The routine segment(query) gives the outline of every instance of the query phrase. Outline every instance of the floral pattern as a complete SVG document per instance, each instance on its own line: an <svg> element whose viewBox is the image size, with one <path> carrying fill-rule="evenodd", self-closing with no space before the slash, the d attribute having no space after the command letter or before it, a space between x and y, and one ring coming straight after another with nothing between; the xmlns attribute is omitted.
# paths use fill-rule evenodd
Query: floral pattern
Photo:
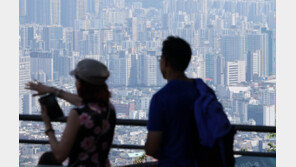
<svg viewBox="0 0 296 167"><path fill-rule="evenodd" d="M111 108L110 112L113 111L113 118L109 117L106 121L106 110L102 110L98 105L93 104L89 104L82 107L75 109L79 115L80 125L80 129L78 133L73 147L71 151L70 156L69 167L73 163L78 159L80 161L74 166L105 166L109 166L108 155L112 142L113 134L114 136L115 120L116 120L114 108Z"/></svg>
<svg viewBox="0 0 296 167"><path fill-rule="evenodd" d="M91 161L96 164L98 163L98 154L97 153L95 154L91 157Z"/></svg>
<svg viewBox="0 0 296 167"><path fill-rule="evenodd" d="M94 134L99 134L101 130L101 129L98 125L94 130Z"/></svg>
<svg viewBox="0 0 296 167"><path fill-rule="evenodd" d="M87 159L88 158L88 154L84 153L80 153L79 156L79 160L83 161Z"/></svg>
<svg viewBox="0 0 296 167"><path fill-rule="evenodd" d="M85 127L89 129L93 127L94 125L94 123L90 120L85 123Z"/></svg>
<svg viewBox="0 0 296 167"><path fill-rule="evenodd" d="M102 124L103 128L102 133L105 133L109 130L110 126L109 122L105 120L103 120Z"/></svg>
<svg viewBox="0 0 296 167"><path fill-rule="evenodd" d="M101 109L98 105L91 103L89 104L88 104L91 110L98 112L100 115L101 113Z"/></svg>
<svg viewBox="0 0 296 167"><path fill-rule="evenodd" d="M92 135L91 137L85 138L81 143L81 147L85 150L86 150L93 146L94 142L94 138Z"/></svg>
<svg viewBox="0 0 296 167"><path fill-rule="evenodd" d="M102 144L102 149L105 150L107 148L108 144L109 143L105 142Z"/></svg>
<svg viewBox="0 0 296 167"><path fill-rule="evenodd" d="M84 113L80 115L80 124L82 125L89 121L90 121L91 117L86 113Z"/></svg>

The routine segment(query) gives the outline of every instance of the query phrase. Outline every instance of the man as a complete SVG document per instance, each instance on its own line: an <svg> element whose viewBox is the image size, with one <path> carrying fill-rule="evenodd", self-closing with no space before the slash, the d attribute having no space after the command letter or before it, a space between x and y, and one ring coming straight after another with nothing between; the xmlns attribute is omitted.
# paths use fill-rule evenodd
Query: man
<svg viewBox="0 0 296 167"><path fill-rule="evenodd" d="M185 71L191 59L192 52L189 44L181 38L170 36L163 42L162 53L160 60L160 67L163 77L169 82L151 98L148 123L147 127L148 131L147 140L145 146L146 154L154 157L158 159L158 166L165 167L190 167L197 166L195 160L194 151L196 147L194 142L196 138L197 132L194 122L194 118L193 114L194 110L194 102L200 96L196 88L193 79L189 79L185 74Z"/></svg>

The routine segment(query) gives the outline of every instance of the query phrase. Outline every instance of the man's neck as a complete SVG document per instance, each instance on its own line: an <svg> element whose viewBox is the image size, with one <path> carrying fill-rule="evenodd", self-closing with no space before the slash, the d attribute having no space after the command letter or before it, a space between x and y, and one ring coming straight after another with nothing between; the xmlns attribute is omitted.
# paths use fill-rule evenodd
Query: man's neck
<svg viewBox="0 0 296 167"><path fill-rule="evenodd" d="M190 79L186 76L184 72L175 72L173 73L169 73L166 78L168 80L166 81L177 80L181 80L190 81Z"/></svg>

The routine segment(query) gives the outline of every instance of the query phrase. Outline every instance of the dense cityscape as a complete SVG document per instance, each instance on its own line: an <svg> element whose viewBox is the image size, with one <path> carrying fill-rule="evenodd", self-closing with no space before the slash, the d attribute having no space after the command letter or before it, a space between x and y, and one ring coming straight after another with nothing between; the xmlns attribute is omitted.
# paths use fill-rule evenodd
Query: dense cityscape
<svg viewBox="0 0 296 167"><path fill-rule="evenodd" d="M146 120L150 102L151 96L166 84L159 69L158 57L161 53L162 42L168 35L176 35L186 40L191 46L193 55L186 73L191 78L201 78L214 89L230 121L235 124L275 126L276 118L276 49L276 4L274 0L119 0L19 0L19 80L20 114L40 114L40 106L37 97L32 97L32 93L24 88L26 82L36 79L43 83L72 92L76 91L73 77L68 74L82 58L90 58L98 60L104 63L110 71L111 75L107 82L112 93L112 102L116 109L117 119L139 119ZM238 150L259 151L268 151L270 142L275 143L275 137L270 137L265 133L240 133L236 135L234 148ZM147 130L143 127L129 127L117 126L113 144L132 144L141 145L145 143ZM45 151L50 150L49 145L38 145L20 144L20 166L36 165L39 157ZM19 133L19 139L40 139L47 140L42 122L20 122ZM116 166L132 164L136 158L143 154L145 150L134 150L112 149L109 156L112 164ZM66 116L74 106L64 100L58 101ZM63 123L55 123L56 136L60 137L64 127Z"/></svg>

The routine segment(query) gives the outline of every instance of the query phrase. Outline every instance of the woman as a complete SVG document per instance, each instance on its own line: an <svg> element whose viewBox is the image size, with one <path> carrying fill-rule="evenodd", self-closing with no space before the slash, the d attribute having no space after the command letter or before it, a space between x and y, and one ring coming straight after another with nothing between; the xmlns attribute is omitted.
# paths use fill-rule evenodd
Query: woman
<svg viewBox="0 0 296 167"><path fill-rule="evenodd" d="M48 137L52 152L45 153L39 160L39 164L61 164L69 156L69 166L110 166L108 156L113 138L116 120L116 116L114 108L109 100L111 96L106 81L109 76L109 72L106 66L96 60L90 59L84 59L78 63L75 69L70 74L76 77L76 87L78 95L72 94L56 88L47 86L40 83L28 82L26 88L38 92L33 96L49 93L53 93L57 96L77 106L77 107L71 110L69 114L64 132L60 141L57 140L49 118L46 112L46 109L43 105L41 115L45 125L45 132Z"/></svg>

